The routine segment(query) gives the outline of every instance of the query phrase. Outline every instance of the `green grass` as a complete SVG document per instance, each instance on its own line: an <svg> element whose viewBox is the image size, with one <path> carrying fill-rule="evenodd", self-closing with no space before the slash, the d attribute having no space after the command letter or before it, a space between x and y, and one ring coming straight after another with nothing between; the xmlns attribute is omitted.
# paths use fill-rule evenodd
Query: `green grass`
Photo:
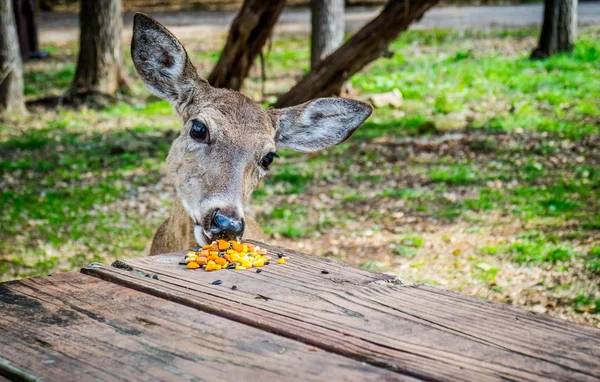
<svg viewBox="0 0 600 382"><path fill-rule="evenodd" d="M274 208L268 216L263 217L266 224L261 225L266 234L278 234L285 237L294 238L303 237L315 231L315 227L307 222L306 208L302 206L285 204Z"/></svg>
<svg viewBox="0 0 600 382"><path fill-rule="evenodd" d="M402 245L398 245L400 246L395 247L392 252L397 255L407 258L412 258L418 255L418 249L415 248L410 246Z"/></svg>
<svg viewBox="0 0 600 382"><path fill-rule="evenodd" d="M407 101L417 101L419 105L409 118L428 118L426 113L443 114L456 113L469 108L476 112L482 111L490 102L502 101L506 106L491 117L476 118L472 127L503 131L518 129L555 132L574 138L599 133L600 127L586 118L598 115L600 94L600 77L591 78L591 74L600 71L600 51L597 32L581 35L573 55L559 55L545 61L532 61L525 55L518 57L502 53L480 54L474 46L473 49L461 47L461 40L457 32L428 31L406 33L391 46L396 53L392 59L376 61L368 71L359 73L351 79L352 85L367 93L389 92L396 88L400 90ZM403 52L411 44L418 44L425 51L407 57ZM475 34L475 41L484 36ZM509 41L514 35L505 36ZM449 48L454 43L457 47Z"/></svg>
<svg viewBox="0 0 600 382"><path fill-rule="evenodd" d="M274 170L275 173L267 179L266 187L280 187L280 192L284 194L300 194L304 192L307 186L312 180L314 177L310 169L303 170L294 165L285 164Z"/></svg>
<svg viewBox="0 0 600 382"><path fill-rule="evenodd" d="M423 247L424 243L425 243L423 237L418 235L410 234L405 236L401 239L401 244L405 246L417 248L419 248Z"/></svg>
<svg viewBox="0 0 600 382"><path fill-rule="evenodd" d="M367 261L361 264L360 263L360 267L367 270L378 272L380 272L386 269L386 265L380 262L376 261Z"/></svg>
<svg viewBox="0 0 600 382"><path fill-rule="evenodd" d="M479 252L489 255L500 256L516 263L523 264L540 264L547 263L554 264L559 263L568 263L576 257L581 257L582 254L574 250L571 244L563 242L560 238L537 231L526 231L516 236L514 241L502 243L498 245L487 245L479 248Z"/></svg>
<svg viewBox="0 0 600 382"><path fill-rule="evenodd" d="M589 252L585 262L586 267L593 272L596 273L600 274L600 245L599 245L592 247Z"/></svg>
<svg viewBox="0 0 600 382"><path fill-rule="evenodd" d="M580 313L586 312L593 314L600 312L600 299L591 296L580 294L573 300L575 310Z"/></svg>
<svg viewBox="0 0 600 382"><path fill-rule="evenodd" d="M492 288L495 287L496 279L498 274L502 269L498 267L491 267L487 265L481 264L476 264L475 269L475 275L478 279L484 283L492 286Z"/></svg>
<svg viewBox="0 0 600 382"><path fill-rule="evenodd" d="M65 65L58 64L50 70L42 69L38 70L24 71L24 92L25 96L40 96L51 90L58 89L65 89L70 85L75 71L75 67L74 63L69 63Z"/></svg>
<svg viewBox="0 0 600 382"><path fill-rule="evenodd" d="M311 156L284 150L265 182L254 193L255 205L261 207L258 219L267 233L297 240L321 235L365 218L368 229L390 231L398 225L388 213L378 211L381 205L397 205L394 210L419 220L431 219L436 227L463 222L477 227L494 214L504 219L517 219L534 228L538 234L516 234L514 241L480 248L481 253L526 265L566 263L583 256L590 272L600 272L600 251L596 245L585 255L575 250L576 243L600 232L600 175L593 137L600 132L600 29L585 29L580 35L574 53L540 61L529 61L527 51L508 49L535 38L537 31L527 29L489 32L408 31L392 44L394 58L378 60L350 79L350 84L363 96L400 89L405 102L400 109L381 108L344 144ZM164 175L164 159L180 124L168 103L147 95L127 58L126 66L133 76L134 97L131 103L122 102L101 110L54 110L35 112L21 120L0 120L0 200L4 208L0 220L0 272L4 278L45 274L57 269L68 269L108 258L142 254L163 216L118 208L124 200L134 200L140 189L152 188ZM75 70L74 47L48 47L58 59L25 65L25 93L29 99L60 94L69 86ZM309 66L309 48L304 38L276 39L267 55L268 93L284 92ZM470 137L459 145L421 155L429 149L412 142L394 147L400 139L431 138L449 132L444 120L467 112L472 118L456 128ZM412 258L426 252L422 235L395 232L391 252L399 258ZM212 64L218 59L218 51L190 52L193 61ZM495 281L497 270L476 268L480 279L491 285ZM327 205L320 209L293 197L308 194ZM246 92L258 98L259 80L253 73ZM374 260L362 264L367 269L385 269L381 262ZM554 238L551 233L568 225L568 234ZM499 49L489 47L490 37L501 41ZM420 258L412 265L415 269L427 265ZM501 141L506 131L512 135L510 142Z"/></svg>
<svg viewBox="0 0 600 382"><path fill-rule="evenodd" d="M428 176L430 179L436 182L442 182L450 184L457 184L466 185L474 183L480 183L486 179L484 175L481 172L470 165L456 164L445 166L437 166L429 171Z"/></svg>

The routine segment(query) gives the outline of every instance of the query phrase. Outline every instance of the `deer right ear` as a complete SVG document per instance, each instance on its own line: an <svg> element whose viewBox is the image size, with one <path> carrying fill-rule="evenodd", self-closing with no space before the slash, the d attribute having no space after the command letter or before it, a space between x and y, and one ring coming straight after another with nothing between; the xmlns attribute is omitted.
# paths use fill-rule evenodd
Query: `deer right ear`
<svg viewBox="0 0 600 382"><path fill-rule="evenodd" d="M132 59L138 73L149 90L157 96L167 100L173 104L177 104L181 100L182 96L187 95L194 86L199 77L189 59L186 51L182 45L172 33L159 23L151 18L141 13L137 13L134 17L131 50Z"/></svg>
<svg viewBox="0 0 600 382"><path fill-rule="evenodd" d="M268 109L277 119L275 142L277 148L288 148L303 152L311 152L336 145L348 139L353 133L371 114L373 110L372 106L366 103L355 100L340 98L319 98L303 104L282 109Z"/></svg>

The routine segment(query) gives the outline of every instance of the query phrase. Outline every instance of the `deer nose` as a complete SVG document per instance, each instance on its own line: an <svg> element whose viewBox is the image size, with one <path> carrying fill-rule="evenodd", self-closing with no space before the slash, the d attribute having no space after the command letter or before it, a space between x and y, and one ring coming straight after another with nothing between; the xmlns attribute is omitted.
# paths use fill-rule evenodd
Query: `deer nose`
<svg viewBox="0 0 600 382"><path fill-rule="evenodd" d="M226 240L233 240L237 239L241 237L244 231L244 224L243 219L239 220L222 214L220 210L217 210L214 215L210 231L214 238L222 238Z"/></svg>

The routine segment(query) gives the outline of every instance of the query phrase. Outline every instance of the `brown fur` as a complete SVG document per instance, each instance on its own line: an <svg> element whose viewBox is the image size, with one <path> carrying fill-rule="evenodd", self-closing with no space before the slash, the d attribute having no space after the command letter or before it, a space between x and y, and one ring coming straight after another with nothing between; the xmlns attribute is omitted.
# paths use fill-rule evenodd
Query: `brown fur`
<svg viewBox="0 0 600 382"><path fill-rule="evenodd" d="M300 151L314 151L337 144L347 139L371 113L371 106L358 101L330 98L317 99L298 106L279 110L265 109L240 93L226 89L213 88L198 75L181 43L163 26L145 15L137 14L134 18L134 30L131 49L133 61L146 86L155 94L169 101L181 117L183 125L180 134L174 141L167 157L167 174L178 192L169 217L157 230L151 248L151 254L164 253L193 248L210 240L213 212L219 210L245 223L244 239L264 240L264 235L258 224L243 212L253 191L268 171L261 165L263 157L279 148L290 148ZM194 121L205 123L211 139L200 142L192 138L190 134Z"/></svg>

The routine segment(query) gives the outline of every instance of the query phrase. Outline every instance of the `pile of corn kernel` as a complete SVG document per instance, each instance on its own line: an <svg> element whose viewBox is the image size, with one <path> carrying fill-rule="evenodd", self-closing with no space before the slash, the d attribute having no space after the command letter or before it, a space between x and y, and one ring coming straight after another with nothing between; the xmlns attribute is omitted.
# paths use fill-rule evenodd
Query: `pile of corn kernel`
<svg viewBox="0 0 600 382"><path fill-rule="evenodd" d="M218 240L203 246L196 251L189 251L184 262L188 269L196 269L201 268L207 271L212 271L226 269L244 270L256 267L262 267L270 264L271 256L267 256L267 250L249 243L241 243L234 241ZM286 258L281 256L276 262L280 264L285 264Z"/></svg>

